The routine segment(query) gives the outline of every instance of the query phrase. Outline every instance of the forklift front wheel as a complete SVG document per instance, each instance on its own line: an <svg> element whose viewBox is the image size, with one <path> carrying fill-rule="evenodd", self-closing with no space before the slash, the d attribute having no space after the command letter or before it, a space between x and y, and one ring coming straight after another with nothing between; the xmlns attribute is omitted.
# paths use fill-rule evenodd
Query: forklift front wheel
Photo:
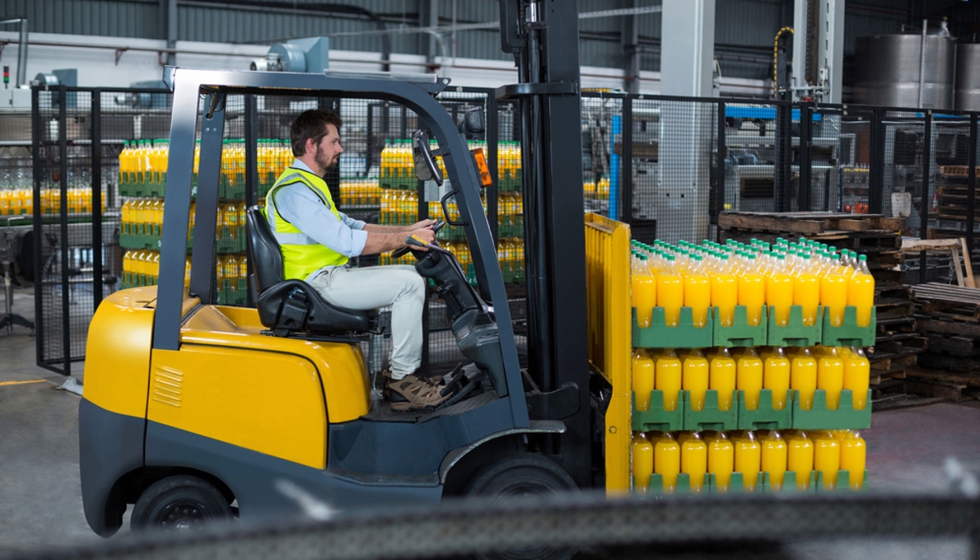
<svg viewBox="0 0 980 560"><path fill-rule="evenodd" d="M553 461L541 455L530 453L519 453L502 459L479 471L468 484L466 494L474 496L492 496L498 501L537 495L552 494L577 490L577 485L570 475L560 466ZM571 558L577 551L570 549L544 546L540 548L515 550L503 549L476 555L483 560L563 560Z"/></svg>
<svg viewBox="0 0 980 560"><path fill-rule="evenodd" d="M131 526L133 532L150 529L159 529L166 533L190 532L200 530L206 525L216 521L229 520L234 516L229 503L219 490L209 483L197 477L185 475L177 475L159 480L144 491L137 500L132 513Z"/></svg>

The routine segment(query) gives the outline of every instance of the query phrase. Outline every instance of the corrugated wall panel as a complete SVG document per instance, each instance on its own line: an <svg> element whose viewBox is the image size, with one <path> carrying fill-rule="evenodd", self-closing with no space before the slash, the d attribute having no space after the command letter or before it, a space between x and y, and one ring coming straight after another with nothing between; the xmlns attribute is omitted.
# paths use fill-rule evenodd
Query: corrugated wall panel
<svg viewBox="0 0 980 560"><path fill-rule="evenodd" d="M160 38L160 30L158 12L159 0L0 0L0 19L19 17L28 17L31 32L106 36L119 37ZM16 28L10 26L4 26L4 30Z"/></svg>

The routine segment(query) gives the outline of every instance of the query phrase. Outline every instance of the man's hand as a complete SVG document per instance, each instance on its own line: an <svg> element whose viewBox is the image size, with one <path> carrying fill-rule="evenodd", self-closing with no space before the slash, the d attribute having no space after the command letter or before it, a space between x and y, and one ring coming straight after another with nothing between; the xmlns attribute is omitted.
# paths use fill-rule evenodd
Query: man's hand
<svg viewBox="0 0 980 560"><path fill-rule="evenodd" d="M417 237L428 244L434 243L436 233L429 227L422 227L424 228L417 229L411 232L409 235ZM412 248L418 250L429 250L425 248L413 246ZM425 220L424 222L431 221L429 220Z"/></svg>
<svg viewBox="0 0 980 560"><path fill-rule="evenodd" d="M421 229L426 228L430 228L438 221L433 219L425 219L427 220L422 220L412 225L408 226L409 231L414 232Z"/></svg>

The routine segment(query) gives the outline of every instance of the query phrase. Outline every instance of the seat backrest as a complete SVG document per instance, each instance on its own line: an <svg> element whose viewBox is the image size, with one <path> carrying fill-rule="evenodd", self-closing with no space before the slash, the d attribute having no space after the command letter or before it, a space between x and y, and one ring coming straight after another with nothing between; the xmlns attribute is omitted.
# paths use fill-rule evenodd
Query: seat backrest
<svg viewBox="0 0 980 560"><path fill-rule="evenodd" d="M283 262L279 244L276 240L265 216L259 206L255 205L248 209L246 218L247 228L247 244L249 259L252 265L257 292L260 294L269 288L283 281Z"/></svg>

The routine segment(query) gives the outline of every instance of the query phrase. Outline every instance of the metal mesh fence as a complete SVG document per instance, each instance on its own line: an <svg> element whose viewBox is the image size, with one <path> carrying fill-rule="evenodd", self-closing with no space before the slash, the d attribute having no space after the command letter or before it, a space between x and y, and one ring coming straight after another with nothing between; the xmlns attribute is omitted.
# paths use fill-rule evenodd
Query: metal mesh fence
<svg viewBox="0 0 980 560"><path fill-rule="evenodd" d="M906 216L908 233L921 236L964 236L973 251L976 228L973 205L977 148L976 113L937 114L873 107L683 98L588 92L582 97L583 192L586 209L631 223L634 237L647 242L715 238L718 212L836 211ZM0 191L0 214L28 213L34 221L31 260L20 265L25 277L37 276L38 362L68 374L71 362L83 359L86 328L99 299L114 288L154 284L169 132L171 95L160 90L65 90L38 91L34 114L3 113L5 135L29 122L34 138L6 139L0 155ZM231 96L227 97L215 267L215 293L220 304L249 305L243 217L245 206L262 199L280 172L293 161L288 144L289 124L300 111L320 106L340 112L344 120L342 136L345 150L338 169L325 177L342 211L370 223L409 224L425 217L442 217L438 202L425 200L423 185L412 175L408 140L420 123L416 115L402 106L379 100ZM453 88L438 96L455 120L476 107L486 114L486 130L470 142L487 154L493 183L484 191L484 207L495 238L522 353L527 349L523 241L525 225L518 102L497 100L491 90ZM426 365L435 371L450 370L461 357L451 335L443 301L428 301ZM927 259L907 264L911 280L947 279L949 266ZM446 227L439 238L468 269L470 250L460 228ZM388 341L374 340L368 363L377 372L389 350ZM358 267L391 263L390 255L355 258ZM92 213L96 189L103 204ZM248 166L255 161L254 185ZM33 142L34 162L27 160Z"/></svg>

